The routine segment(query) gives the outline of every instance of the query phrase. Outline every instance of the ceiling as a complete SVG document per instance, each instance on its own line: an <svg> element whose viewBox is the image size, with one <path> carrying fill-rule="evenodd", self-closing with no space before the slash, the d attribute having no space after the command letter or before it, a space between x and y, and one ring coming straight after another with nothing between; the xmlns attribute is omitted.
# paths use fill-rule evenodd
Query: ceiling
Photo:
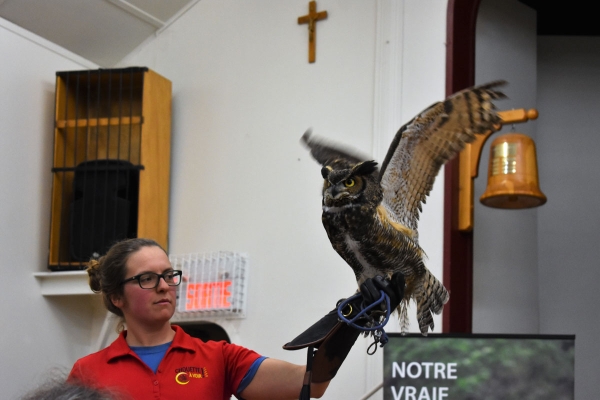
<svg viewBox="0 0 600 400"><path fill-rule="evenodd" d="M600 36L600 24L597 23L596 2L588 0L571 0L567 2L563 2L547 0L519 0L520 2L529 6L537 11L537 35L583 36Z"/></svg>
<svg viewBox="0 0 600 400"><path fill-rule="evenodd" d="M105 68L113 67L146 40L172 23L200 0L0 0L0 17L7 20ZM577 35L596 36L600 35L600 24L596 23L595 2L587 0L571 0L567 3L544 0L518 0L537 11L538 35Z"/></svg>
<svg viewBox="0 0 600 400"><path fill-rule="evenodd" d="M7 20L103 67L112 67L152 35L165 28L200 0L0 0L0 17Z"/></svg>

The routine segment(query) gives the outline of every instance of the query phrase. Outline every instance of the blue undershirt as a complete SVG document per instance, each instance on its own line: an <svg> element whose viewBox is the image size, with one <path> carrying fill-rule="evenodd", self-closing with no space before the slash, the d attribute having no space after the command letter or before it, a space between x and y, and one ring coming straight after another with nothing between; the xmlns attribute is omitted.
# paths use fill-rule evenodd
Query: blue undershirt
<svg viewBox="0 0 600 400"><path fill-rule="evenodd" d="M167 351L172 342L167 343L155 346L129 346L151 370L156 373L159 365Z"/></svg>

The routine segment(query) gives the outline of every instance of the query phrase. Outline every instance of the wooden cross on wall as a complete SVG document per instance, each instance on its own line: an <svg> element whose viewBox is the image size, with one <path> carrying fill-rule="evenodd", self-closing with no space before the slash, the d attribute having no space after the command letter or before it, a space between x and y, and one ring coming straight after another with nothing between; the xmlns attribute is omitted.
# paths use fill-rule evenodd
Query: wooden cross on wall
<svg viewBox="0 0 600 400"><path fill-rule="evenodd" d="M316 58L316 50L315 52L316 44L316 22L327 18L327 11L317 12L316 1L309 1L309 14L304 16L298 17L298 24L308 24L309 36L309 63L314 63Z"/></svg>

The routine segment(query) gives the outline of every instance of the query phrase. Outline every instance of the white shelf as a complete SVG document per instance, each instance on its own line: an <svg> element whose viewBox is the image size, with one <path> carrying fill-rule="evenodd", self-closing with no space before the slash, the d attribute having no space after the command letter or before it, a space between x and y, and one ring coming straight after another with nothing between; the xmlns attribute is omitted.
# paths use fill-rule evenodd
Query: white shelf
<svg viewBox="0 0 600 400"><path fill-rule="evenodd" d="M96 295L90 288L88 282L88 275L86 271L57 271L55 272L42 272L34 273L34 275L40 284L41 292L43 296L83 295Z"/></svg>

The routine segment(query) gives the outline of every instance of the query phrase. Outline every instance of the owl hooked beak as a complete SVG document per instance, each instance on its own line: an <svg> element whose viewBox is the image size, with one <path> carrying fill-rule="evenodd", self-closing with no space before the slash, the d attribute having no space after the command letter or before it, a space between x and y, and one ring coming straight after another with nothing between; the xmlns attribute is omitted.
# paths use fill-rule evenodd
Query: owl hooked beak
<svg viewBox="0 0 600 400"><path fill-rule="evenodd" d="M352 200L355 196L355 194L349 191L347 185L348 180L355 181L352 179L330 180L326 179L325 186L323 192L323 205L329 207L342 207L352 205Z"/></svg>
<svg viewBox="0 0 600 400"><path fill-rule="evenodd" d="M349 197L350 197L347 192L340 192L333 187L327 189L323 195L323 206L329 208L335 208L347 206L350 206L351 204ZM328 211L333 211L332 209Z"/></svg>

